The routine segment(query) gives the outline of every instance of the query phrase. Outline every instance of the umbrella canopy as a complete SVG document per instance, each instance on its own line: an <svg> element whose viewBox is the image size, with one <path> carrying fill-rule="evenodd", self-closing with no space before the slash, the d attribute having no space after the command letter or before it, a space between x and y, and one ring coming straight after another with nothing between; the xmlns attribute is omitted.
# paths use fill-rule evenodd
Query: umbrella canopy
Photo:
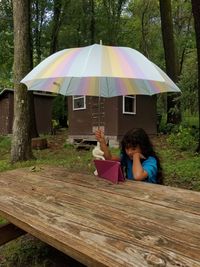
<svg viewBox="0 0 200 267"><path fill-rule="evenodd" d="M94 44L94 45L78 48L65 49L50 56L43 61L31 71L28 75L23 78L21 82L27 85L29 90L46 91L54 93L59 93L65 95L86 95L107 97L111 97L121 95L136 95L140 94L147 95L151 95L164 92L180 92L180 90L170 78L157 66L140 53L132 48L108 46Z"/></svg>

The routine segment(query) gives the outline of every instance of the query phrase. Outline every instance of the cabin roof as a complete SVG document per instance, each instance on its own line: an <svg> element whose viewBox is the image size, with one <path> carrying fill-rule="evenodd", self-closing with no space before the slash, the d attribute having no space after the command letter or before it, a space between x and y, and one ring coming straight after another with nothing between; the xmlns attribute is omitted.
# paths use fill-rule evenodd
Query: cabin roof
<svg viewBox="0 0 200 267"><path fill-rule="evenodd" d="M33 92L34 96L35 95L46 97L53 97L57 96L57 94L42 92ZM0 98L4 96L9 93L14 93L14 89L10 88L5 88L1 91L0 92Z"/></svg>

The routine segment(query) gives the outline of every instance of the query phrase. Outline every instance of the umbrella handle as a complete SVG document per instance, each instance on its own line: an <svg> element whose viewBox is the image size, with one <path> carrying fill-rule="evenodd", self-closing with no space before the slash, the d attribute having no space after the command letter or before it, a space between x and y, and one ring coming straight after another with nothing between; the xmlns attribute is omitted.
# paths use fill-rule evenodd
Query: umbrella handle
<svg viewBox="0 0 200 267"><path fill-rule="evenodd" d="M101 99L101 97L99 93L98 102L98 131L100 128L100 123L101 109L100 105Z"/></svg>

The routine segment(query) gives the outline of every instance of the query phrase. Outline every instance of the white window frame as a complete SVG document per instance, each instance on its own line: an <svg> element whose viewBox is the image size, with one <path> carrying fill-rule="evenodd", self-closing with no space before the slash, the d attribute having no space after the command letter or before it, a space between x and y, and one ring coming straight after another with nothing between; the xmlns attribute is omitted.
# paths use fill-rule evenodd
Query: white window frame
<svg viewBox="0 0 200 267"><path fill-rule="evenodd" d="M128 96L123 96L123 114L129 114L133 115L136 114L136 96L134 95L126 95ZM125 102L126 98L130 98L134 99L134 105L133 110L134 108L133 112L129 112L125 111Z"/></svg>
<svg viewBox="0 0 200 267"><path fill-rule="evenodd" d="M72 100L73 104L73 110L82 110L86 109L86 96L73 96ZM84 99L84 103L83 107L77 108L75 108L74 103L76 99L80 99L83 98Z"/></svg>

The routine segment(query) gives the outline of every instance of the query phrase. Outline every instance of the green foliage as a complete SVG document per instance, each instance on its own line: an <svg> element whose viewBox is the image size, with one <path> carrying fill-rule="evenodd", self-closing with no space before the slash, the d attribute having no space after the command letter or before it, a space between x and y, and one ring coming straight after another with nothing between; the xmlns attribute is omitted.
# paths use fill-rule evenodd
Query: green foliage
<svg viewBox="0 0 200 267"><path fill-rule="evenodd" d="M181 152L177 150L176 150L172 147L168 146L168 149L161 151L162 164L164 172L165 180L165 184L168 185L182 188L196 190L196 191L200 191L200 180L199 176L200 170L200 166L199 164L200 158L198 154L195 155L194 153L186 151Z"/></svg>
<svg viewBox="0 0 200 267"><path fill-rule="evenodd" d="M52 125L53 129L57 129L59 125L59 124L58 120L53 119L52 121Z"/></svg>
<svg viewBox="0 0 200 267"><path fill-rule="evenodd" d="M190 57L188 57L185 61L185 63L183 69L181 77L180 75L180 80L178 84L182 92L181 97L181 105L182 111L187 112L185 111L192 113L190 114L194 114L198 112L198 76L197 71L198 69L196 59L196 51L194 50L189 52Z"/></svg>
<svg viewBox="0 0 200 267"><path fill-rule="evenodd" d="M0 225L6 223L6 220L0 217Z"/></svg>
<svg viewBox="0 0 200 267"><path fill-rule="evenodd" d="M190 126L188 127L196 128L197 130L199 123L198 113L194 114L190 114L192 113L189 111L187 111L183 113L182 116L182 121L183 125Z"/></svg>
<svg viewBox="0 0 200 267"><path fill-rule="evenodd" d="M28 267L35 266L43 261L47 257L50 251L49 250L46 244L38 240L37 241L33 238L29 237L29 238L22 237L24 238L19 239L16 241L9 244L8 244L1 249L1 253L2 257L0 259L0 266L3 267L9 267L13 266L17 267L26 266Z"/></svg>
<svg viewBox="0 0 200 267"><path fill-rule="evenodd" d="M9 0L1 0L0 3L0 89L2 89L6 87L11 87L12 85L12 72L13 56L14 52L13 37L13 32L12 11L12 2Z"/></svg>
<svg viewBox="0 0 200 267"><path fill-rule="evenodd" d="M54 98L53 105L53 109L52 113L53 121L58 123L61 126L66 127L67 125L67 97L66 97L62 95L58 95Z"/></svg>
<svg viewBox="0 0 200 267"><path fill-rule="evenodd" d="M1 151L0 155L0 159L6 158L4 157L9 153L11 145L11 138L7 136L0 136L0 151Z"/></svg>
<svg viewBox="0 0 200 267"><path fill-rule="evenodd" d="M49 56L50 51L51 35L51 23L52 19L53 1L45 0L33 0L31 3L31 26L32 32L33 54L33 64L34 66L40 63L40 61Z"/></svg>
<svg viewBox="0 0 200 267"><path fill-rule="evenodd" d="M166 123L162 121L161 120L161 124L159 126L159 132L164 134L168 134L174 131L174 127L175 129L178 127L171 123Z"/></svg>
<svg viewBox="0 0 200 267"><path fill-rule="evenodd" d="M175 146L176 147L181 150L194 150L194 149L197 144L197 138L195 138L194 131L193 129L188 127L184 127L181 125L180 127L179 125L178 131L170 134L167 140L170 144Z"/></svg>
<svg viewBox="0 0 200 267"><path fill-rule="evenodd" d="M125 25L126 29L127 39L126 37L127 42L124 45L132 47L138 50L150 59L161 67L165 66L164 65L164 58L163 54L164 52L162 44L162 38L160 24L160 19L159 6L158 1L150 0L151 1L140 0L135 1L130 1L127 10L127 14L125 13L127 24Z"/></svg>

